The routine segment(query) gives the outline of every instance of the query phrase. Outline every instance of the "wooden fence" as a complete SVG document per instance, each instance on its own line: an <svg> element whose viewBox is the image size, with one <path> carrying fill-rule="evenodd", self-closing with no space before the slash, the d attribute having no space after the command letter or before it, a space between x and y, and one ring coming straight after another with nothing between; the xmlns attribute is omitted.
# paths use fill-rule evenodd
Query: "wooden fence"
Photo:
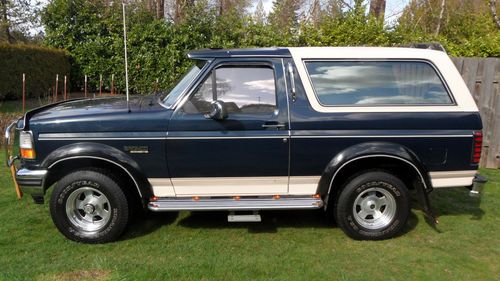
<svg viewBox="0 0 500 281"><path fill-rule="evenodd" d="M483 152L481 162L481 167L494 168L500 168L500 72L500 58L452 58L452 59L472 94L481 114L483 125Z"/></svg>

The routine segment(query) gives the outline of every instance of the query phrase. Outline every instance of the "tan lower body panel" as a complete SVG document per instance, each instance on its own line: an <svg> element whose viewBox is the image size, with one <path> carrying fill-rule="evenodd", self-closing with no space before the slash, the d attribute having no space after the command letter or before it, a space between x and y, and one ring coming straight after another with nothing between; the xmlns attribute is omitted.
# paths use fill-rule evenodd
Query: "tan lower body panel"
<svg viewBox="0 0 500 281"><path fill-rule="evenodd" d="M318 183L321 176L301 176L297 177L215 177L193 178L150 178L149 180L153 188L154 195L158 197L164 197L213 196L238 196L281 195L312 195L316 193Z"/></svg>
<svg viewBox="0 0 500 281"><path fill-rule="evenodd" d="M477 172L476 170L466 170L464 171L450 171L430 172L429 175L430 176L433 188L451 187L455 187L468 186L472 185L474 177Z"/></svg>

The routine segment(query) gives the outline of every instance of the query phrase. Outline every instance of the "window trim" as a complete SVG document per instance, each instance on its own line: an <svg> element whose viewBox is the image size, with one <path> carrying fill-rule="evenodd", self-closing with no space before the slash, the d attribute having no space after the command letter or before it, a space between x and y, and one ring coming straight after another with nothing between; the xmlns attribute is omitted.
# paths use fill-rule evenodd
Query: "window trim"
<svg viewBox="0 0 500 281"><path fill-rule="evenodd" d="M420 107L425 106L436 107L440 106L450 107L457 106L457 103L446 81L439 70L431 61L424 59L381 59L377 58L371 59L325 59L315 58L313 59L302 59L303 66L308 80L314 94L314 96L319 105L326 108L359 108L396 107ZM424 63L430 66L434 70L442 84L447 94L450 99L451 103L441 104L437 104L425 103L421 104L417 103L405 104L370 104L362 105L353 104L337 105L333 105L323 104L320 100L318 96L317 92L306 64L308 62L419 62Z"/></svg>
<svg viewBox="0 0 500 281"><path fill-rule="evenodd" d="M229 65L245 67L249 68L255 66L267 67L272 70L273 74L274 81L275 105L276 110L269 115L279 115L278 87L277 75L274 63L270 61L265 58L257 58L254 60L241 60L229 59L216 60L212 61L204 72L197 78L195 83L191 84L189 89L182 98L180 98L181 101L177 104L173 113L172 116L178 115L178 112L184 105L196 92L207 79L211 75L212 71L225 66ZM237 115L239 113L234 113L232 115ZM250 113L255 115L260 113Z"/></svg>
<svg viewBox="0 0 500 281"><path fill-rule="evenodd" d="M210 68L211 63L212 65L213 59L206 59L206 62L202 69L200 69L200 73L191 81L179 96L178 98L172 105L167 107L163 102L160 103L162 106L168 109L173 109L175 113L180 103L182 105L185 101L186 95L189 95L192 89L193 85L197 85L199 82L200 77L201 77L206 74L207 69L211 69Z"/></svg>

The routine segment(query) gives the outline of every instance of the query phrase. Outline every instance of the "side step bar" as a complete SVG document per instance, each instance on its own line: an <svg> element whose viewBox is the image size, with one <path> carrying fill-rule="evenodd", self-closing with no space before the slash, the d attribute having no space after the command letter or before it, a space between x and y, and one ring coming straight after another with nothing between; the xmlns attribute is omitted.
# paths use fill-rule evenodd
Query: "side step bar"
<svg viewBox="0 0 500 281"><path fill-rule="evenodd" d="M148 207L151 211L176 211L187 210L191 211L204 210L227 210L231 211L236 210L240 211L245 210L249 211L258 210L287 209L315 209L323 207L323 202L321 198L314 198L309 196L307 197L286 197L278 199L270 198L242 198L238 200L231 198L200 198L196 200L189 198L158 198L157 200L149 202Z"/></svg>

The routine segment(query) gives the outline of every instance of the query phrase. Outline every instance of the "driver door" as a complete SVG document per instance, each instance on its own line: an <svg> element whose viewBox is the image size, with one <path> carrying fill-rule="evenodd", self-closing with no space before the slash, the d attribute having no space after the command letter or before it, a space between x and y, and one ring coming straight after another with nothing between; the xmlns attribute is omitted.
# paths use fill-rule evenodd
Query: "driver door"
<svg viewBox="0 0 500 281"><path fill-rule="evenodd" d="M176 196L223 196L275 194L284 194L288 193L289 159L289 138L288 107L281 59L257 59L236 60L232 59L222 59L214 62L202 81L192 89L187 99L177 107L170 121L167 143L167 160ZM229 115L223 120L215 120L205 116L214 100L222 101Z"/></svg>

